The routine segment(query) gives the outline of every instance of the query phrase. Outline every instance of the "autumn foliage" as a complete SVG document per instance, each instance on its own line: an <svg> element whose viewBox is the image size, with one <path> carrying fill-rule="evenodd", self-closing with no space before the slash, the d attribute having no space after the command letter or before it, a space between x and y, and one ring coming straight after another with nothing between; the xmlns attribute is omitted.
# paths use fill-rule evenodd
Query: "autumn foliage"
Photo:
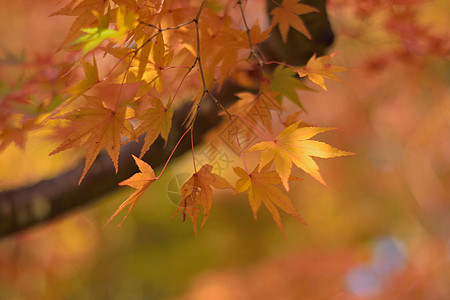
<svg viewBox="0 0 450 300"><path fill-rule="evenodd" d="M54 193L51 187L31 194L27 188L46 178L53 182L73 167L70 196L82 200L77 193L94 184L107 187L110 194L89 208L32 230L1 239L0 245L0 299L130 299L381 299L447 299L450 294L449 234L450 164L450 76L449 0L327 0L328 15L336 39L328 54L307 55L300 65L265 51L276 42L276 51L292 46L293 34L307 39L296 20L301 19L312 36L317 32L309 20L320 13L299 11L305 1L235 1L207 0L201 11L202 1L117 1L25 0L0 3L0 140L0 229L11 214L26 222L27 213L44 212L67 202L65 197L55 196L49 207L45 192ZM231 158L225 166L204 158L211 145ZM206 113L213 107L223 124L203 128ZM173 178L182 178L185 184L177 185L177 202L168 194ZM108 170L104 181L96 179L99 163ZM232 100L226 97L229 85L240 86ZM321 158L351 154L358 155L330 160ZM112 189L114 175L121 188ZM271 113L261 117L261 106ZM113 226L126 220L120 230ZM287 35L279 30L287 24ZM35 218L38 225L46 220Z"/></svg>
<svg viewBox="0 0 450 300"><path fill-rule="evenodd" d="M222 109L225 122L234 128L235 140L242 160L234 169L239 178L234 185L214 172L212 165L196 166L194 146L192 146L194 175L181 187L182 197L178 210L184 217L190 216L196 232L199 215L203 214L202 227L208 217L213 201L213 188L231 188L237 193L248 192L249 201L255 216L262 202L266 206L281 230L282 226L277 207L303 222L285 191L289 191L289 181L298 179L290 175L294 165L327 186L313 157L329 158L351 154L310 138L331 128L313 127L299 120L303 107L298 94L299 90L312 91L299 77L306 77L326 91L324 78L342 81L335 73L348 70L329 63L335 54L319 57L313 56L305 66L293 66L286 63L268 60L259 46L278 30L284 43L288 42L288 31L297 31L309 38L310 33L300 17L305 14L315 14L317 9L294 0L283 0L270 11L270 21L260 15L251 25L247 18L245 1L215 1L73 0L52 15L73 17L73 23L58 51L71 53L73 62L62 67L55 81L64 80L52 94L24 101L24 97L7 97L1 104L0 149L12 143L24 148L27 131L46 126L53 130L52 138L60 144L50 155L73 148L85 148L85 166L79 180L80 185L99 153L105 149L111 158L117 174L120 150L123 145L145 135L144 142L139 158L134 158L141 172L120 183L137 189L117 210L107 222L128 206L128 214L151 184L160 177L169 162L170 157L159 175L141 159L160 135L167 142L171 131L173 111L183 103L191 103L191 109L185 117L182 139L189 135L193 143L198 113L204 103L210 101ZM252 115L252 107L263 101L286 127L274 138L266 134L274 129L271 119L260 122L248 120L243 112ZM215 95L227 81L233 81L243 86L252 86L252 91L237 94L239 100L231 107L227 109ZM243 125L259 137L259 142L244 148L237 132ZM255 167L247 164L246 156L255 151L262 151L259 164ZM292 103L298 108L293 115L285 112ZM23 106L34 111L26 113ZM173 146L172 155L180 142ZM260 26L264 19L268 24Z"/></svg>

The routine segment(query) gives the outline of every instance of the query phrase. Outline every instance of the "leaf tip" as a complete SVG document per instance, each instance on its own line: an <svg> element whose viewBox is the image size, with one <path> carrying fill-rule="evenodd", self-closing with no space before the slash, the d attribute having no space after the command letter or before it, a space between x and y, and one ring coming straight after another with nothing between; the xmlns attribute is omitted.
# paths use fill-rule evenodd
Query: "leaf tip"
<svg viewBox="0 0 450 300"><path fill-rule="evenodd" d="M288 180L284 178L282 178L283 183L282 181L284 187L287 192L289 192L289 187Z"/></svg>
<svg viewBox="0 0 450 300"><path fill-rule="evenodd" d="M84 170L78 182L78 186L80 186L87 172L87 170Z"/></svg>

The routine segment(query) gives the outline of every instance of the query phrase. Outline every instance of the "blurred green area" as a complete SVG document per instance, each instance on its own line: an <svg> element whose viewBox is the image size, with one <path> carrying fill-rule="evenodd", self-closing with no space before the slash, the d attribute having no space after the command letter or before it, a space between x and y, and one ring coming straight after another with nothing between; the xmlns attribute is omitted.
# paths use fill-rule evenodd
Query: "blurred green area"
<svg viewBox="0 0 450 300"><path fill-rule="evenodd" d="M434 47L428 36L420 36L413 26L402 19L405 14L393 19L390 10L372 8L373 14L367 12L368 7L330 0L330 13L337 38L334 50L340 52L333 63L358 70L341 75L351 86L328 82L329 93L305 93L300 95L309 114L301 117L313 125L338 127L339 130L320 135L319 139L344 150L355 152L357 156L318 161L330 191L299 171L303 181L293 184L289 194L308 225L304 226L286 214L282 215L287 241L282 236L267 210L261 209L257 221L253 218L246 194L235 196L229 191L217 192L208 221L195 237L190 221L183 222L181 213L171 219L177 209L168 196L169 183L174 176L191 172L190 155L174 162L161 179L152 185L120 228L115 227L121 220L115 220L103 230L101 228L120 203L131 193L131 189L122 188L106 197L97 205L81 210L58 221L0 241L0 299L296 299L448 299L450 292L450 134L450 66L446 43ZM27 153L22 153L14 146L0 155L2 166L1 179L5 181L18 164L7 163L20 156L21 178L9 181L10 185L34 180L64 167L68 156L60 156L52 167L47 160L34 163L38 155L44 157L49 150L32 141ZM442 19L429 21L431 12L445 10L446 1L434 1L425 5L417 1L422 14L417 17L442 38ZM389 17L400 24L385 25ZM408 31L413 31L414 43L408 40ZM231 159L239 160L238 156L229 151ZM403 32L395 32L401 24ZM237 177L230 175L232 183Z"/></svg>

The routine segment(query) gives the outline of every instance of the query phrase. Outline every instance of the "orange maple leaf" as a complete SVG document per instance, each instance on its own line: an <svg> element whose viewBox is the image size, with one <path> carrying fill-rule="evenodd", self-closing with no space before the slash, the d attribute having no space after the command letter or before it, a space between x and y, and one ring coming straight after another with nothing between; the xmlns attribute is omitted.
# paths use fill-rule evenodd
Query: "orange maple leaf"
<svg viewBox="0 0 450 300"><path fill-rule="evenodd" d="M236 183L235 192L238 194L248 190L248 197L255 219L257 218L257 214L262 202L264 204L272 215L274 220L280 229L284 234L280 216L277 209L277 206L303 223L307 224L298 213L291 199L280 189L275 185L280 185L281 181L279 175L274 171L267 171L268 167L260 168L257 166L254 171L249 174L243 169L239 167L234 168L235 173L240 177ZM301 180L290 175L289 180Z"/></svg>
<svg viewBox="0 0 450 300"><path fill-rule="evenodd" d="M276 171L279 175L284 186L287 191L289 190L288 180L291 173L292 163L313 177L325 186L327 186L321 176L318 166L312 157L328 158L349 155L353 155L354 153L338 150L325 143L308 139L318 134L331 130L333 128L315 127L299 127L301 121L298 121L283 130L274 140L260 143L253 145L248 151L262 151L260 165L263 167L274 162Z"/></svg>
<svg viewBox="0 0 450 300"><path fill-rule="evenodd" d="M312 82L318 85L327 91L324 80L326 78L336 81L344 83L346 82L333 73L347 71L351 69L340 66L333 65L329 64L330 59L337 55L333 52L332 54L325 56L320 57L316 59L316 53L311 57L305 67L296 69L299 77L303 77L307 76Z"/></svg>
<svg viewBox="0 0 450 300"><path fill-rule="evenodd" d="M9 118L3 116L6 121L6 126L0 126L0 151L4 150L9 144L13 142L24 151L26 142L26 137L29 132L40 127L40 125L36 124L36 119L29 119L22 121L23 116L18 114L14 114ZM12 122L10 121L15 120Z"/></svg>
<svg viewBox="0 0 450 300"><path fill-rule="evenodd" d="M308 5L298 3L298 0L283 0L280 6L273 9L270 14L273 16L272 21L272 26L278 25L283 42L286 43L287 41L287 35L290 27L292 27L301 33L305 35L308 39L312 38L309 32L304 23L299 16L300 15L318 11L317 9Z"/></svg>
<svg viewBox="0 0 450 300"><path fill-rule="evenodd" d="M118 168L118 160L121 143L121 136L123 135L135 140L133 127L129 120L127 120L127 107L122 105L116 108L112 101L104 101L99 98L85 95L87 102L87 106L83 107L57 118L64 119L72 121L68 128L64 129L65 139L55 150L49 154L52 155L64 150L76 147L87 146L85 167L79 181L79 185L99 153L101 149L105 147L114 164L117 174Z"/></svg>
<svg viewBox="0 0 450 300"><path fill-rule="evenodd" d="M212 189L211 187L223 189L228 188L232 188L234 187L223 178L216 174L212 173L213 167L206 163L198 172L193 174L183 185L181 188L182 199L178 205L179 207L176 213L177 214L180 209L183 209L183 215L188 214L192 221L194 228L195 234L197 234L197 221L201 208L203 211L203 219L200 226L202 228L208 218L210 209L211 209L213 201Z"/></svg>
<svg viewBox="0 0 450 300"><path fill-rule="evenodd" d="M221 75L218 81L222 83L231 72L237 68L236 62L240 60L242 49L248 48L249 42L249 35L252 44L254 46L266 40L269 36L270 29L261 32L261 30L257 19L254 25L250 30L248 37L247 32L240 30L229 28L218 33L217 38L214 39L215 45L220 48L215 55L215 57L212 61L213 68L221 63L222 63L221 70Z"/></svg>
<svg viewBox="0 0 450 300"><path fill-rule="evenodd" d="M142 158L143 156L149 149L159 135L167 142L168 137L172 124L173 108L166 108L159 99L155 98L151 98L150 101L152 107L145 110L142 113L138 114L138 118L144 121L140 124L136 130L138 136L146 132L144 143L139 158Z"/></svg>
<svg viewBox="0 0 450 300"><path fill-rule="evenodd" d="M154 172L150 165L143 161L133 155L135 161L141 172L135 174L129 178L119 183L120 187L121 186L127 185L136 189L138 189L125 200L108 220L104 227L116 216L126 207L129 206L127 213L119 225L120 226L129 214L137 202L148 188L156 179Z"/></svg>

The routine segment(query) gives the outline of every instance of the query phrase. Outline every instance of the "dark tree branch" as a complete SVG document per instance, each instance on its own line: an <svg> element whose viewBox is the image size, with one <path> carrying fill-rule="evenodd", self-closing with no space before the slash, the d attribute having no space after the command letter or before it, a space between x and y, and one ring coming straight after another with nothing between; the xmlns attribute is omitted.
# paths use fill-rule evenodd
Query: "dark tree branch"
<svg viewBox="0 0 450 300"><path fill-rule="evenodd" d="M84 162L73 169L52 179L44 180L36 184L0 193L0 237L19 232L38 224L42 224L61 216L78 208L94 202L101 197L115 190L119 182L129 177L138 171L131 154L138 156L143 143L130 142L122 147L119 162L119 171L116 175L112 162L106 153L101 153L92 166L79 187L78 182L84 167ZM307 0L302 2L318 8L321 12L307 15L302 17L313 36L312 42L291 28L288 38L288 43L284 45L276 29L270 41L262 46L265 55L277 60L283 61L293 65L304 65L312 54L322 55L331 44L334 38L325 8L325 0ZM169 155L182 133L182 124L189 110L187 106L175 111L172 129L166 148L161 138L157 140L144 157L145 161L155 168L164 164ZM205 134L218 125L221 119L218 115L219 109L216 105L209 105L204 100L195 124L195 142L200 143ZM223 86L221 93L215 96L225 106L235 101L234 94L242 89L237 86L231 84ZM190 150L190 139L185 139L178 147L175 156L180 155ZM272 0L267 0L269 9L273 5Z"/></svg>
<svg viewBox="0 0 450 300"><path fill-rule="evenodd" d="M101 152L88 172L82 183L78 187L78 182L84 167L84 162L80 162L78 166L54 178L42 181L32 185L0 193L0 237L21 231L36 224L40 224L53 219L77 208L84 206L113 191L118 187L118 183L139 171L131 155L139 156L143 143L141 136L141 143L131 142L122 147L119 162L119 170L117 174L107 153ZM165 163L182 133L182 125L189 111L190 106L186 105L176 111L173 117L173 127L167 144L164 148L164 142L161 138L157 139L143 159L153 167L157 167ZM219 108L215 105L207 105L206 101L204 106L200 108L195 127L195 143L200 143L207 132L214 128L220 123ZM224 104L232 102L236 99L233 95L238 91L236 86L229 85L224 87L224 92L217 96L223 100ZM190 139L185 138L178 147L173 156L178 156L191 149Z"/></svg>

